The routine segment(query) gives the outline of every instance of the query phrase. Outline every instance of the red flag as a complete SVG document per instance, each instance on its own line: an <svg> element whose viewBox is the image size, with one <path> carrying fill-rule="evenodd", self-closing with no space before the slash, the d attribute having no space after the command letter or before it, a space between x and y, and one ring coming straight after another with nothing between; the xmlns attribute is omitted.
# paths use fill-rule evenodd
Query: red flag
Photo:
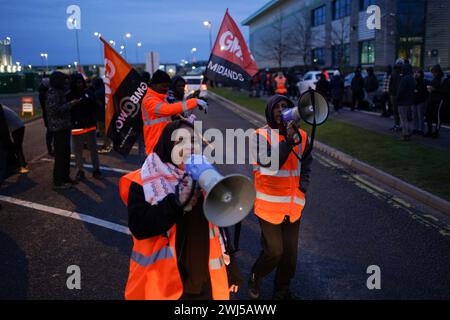
<svg viewBox="0 0 450 320"><path fill-rule="evenodd" d="M138 137L142 131L142 118L140 110L141 102L147 91L147 84L141 77L138 72L129 65L101 36L100 38L104 45L105 65L105 109L105 133L113 140L114 149L123 155L127 155Z"/></svg>
<svg viewBox="0 0 450 320"><path fill-rule="evenodd" d="M206 70L206 77L211 80L230 85L242 87L248 85L251 78L258 72L258 68L254 59L250 52L238 27L229 14L227 9L223 20L212 52Z"/></svg>

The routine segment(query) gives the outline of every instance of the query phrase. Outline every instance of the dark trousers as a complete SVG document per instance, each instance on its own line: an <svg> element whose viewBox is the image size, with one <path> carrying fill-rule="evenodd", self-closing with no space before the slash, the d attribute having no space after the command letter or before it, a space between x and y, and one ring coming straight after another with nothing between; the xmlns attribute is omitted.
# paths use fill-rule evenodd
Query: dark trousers
<svg viewBox="0 0 450 320"><path fill-rule="evenodd" d="M24 154L23 151L23 143L25 130L25 126L12 132L11 134L13 142L13 149L16 156L18 160L20 167L25 167L27 164L25 160Z"/></svg>
<svg viewBox="0 0 450 320"><path fill-rule="evenodd" d="M54 133L47 129L46 134L46 144L48 152L49 153L53 152L53 147Z"/></svg>
<svg viewBox="0 0 450 320"><path fill-rule="evenodd" d="M352 104L351 109L352 111L356 109L354 108L361 108L361 103L364 99L364 95L365 94L357 92L359 93L353 93L352 98Z"/></svg>
<svg viewBox="0 0 450 320"><path fill-rule="evenodd" d="M433 124L435 124L435 132L439 132L440 130L443 105L443 101L434 100L429 103L426 110L426 117L428 132L431 133L433 132Z"/></svg>
<svg viewBox="0 0 450 320"><path fill-rule="evenodd" d="M382 98L382 114L385 115L389 116L393 114L392 106L392 102L390 97L388 93L386 92L384 92Z"/></svg>
<svg viewBox="0 0 450 320"><path fill-rule="evenodd" d="M286 221L278 225L272 224L264 220L259 219L261 229L262 241L262 252L253 266L252 271L259 277L263 277L269 274L276 268L275 283L275 291L285 289L289 287L290 280L294 277L296 269L297 259L298 243L300 219L293 223Z"/></svg>
<svg viewBox="0 0 450 320"><path fill-rule="evenodd" d="M334 106L334 110L336 111L340 111L338 110L341 109L341 103L342 99L333 98L332 101Z"/></svg>
<svg viewBox="0 0 450 320"><path fill-rule="evenodd" d="M60 185L66 182L70 181L70 137L71 133L70 129L54 132L55 161L54 165L53 178L55 185Z"/></svg>
<svg viewBox="0 0 450 320"><path fill-rule="evenodd" d="M391 101L393 113L394 119L394 125L396 126L400 126L400 118L398 106L397 97L395 96L391 96Z"/></svg>

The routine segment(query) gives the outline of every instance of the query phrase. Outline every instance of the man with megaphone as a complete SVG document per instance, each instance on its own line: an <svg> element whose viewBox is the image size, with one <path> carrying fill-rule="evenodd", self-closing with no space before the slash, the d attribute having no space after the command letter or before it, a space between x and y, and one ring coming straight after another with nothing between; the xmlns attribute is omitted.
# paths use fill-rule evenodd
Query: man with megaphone
<svg viewBox="0 0 450 320"><path fill-rule="evenodd" d="M133 240L133 248L130 260L130 270L125 292L125 298L134 300L152 299L150 300L203 299L228 300L231 292L237 292L241 279L240 273L232 256L228 255L226 239L221 236L218 226L205 218L205 197L214 205L216 185L220 185L220 189L229 189L227 184L211 182L206 195L197 188L195 179L204 179L205 170L196 170L200 177L186 173L186 162L194 152L195 138L192 124L184 120L175 120L165 127L152 153L149 154L142 168L122 177L120 181L120 194L123 201L127 206L129 217L129 227ZM207 166L208 174L223 180L227 179L211 172L212 168ZM174 155L184 160L179 163L174 160ZM203 181L198 183L203 189Z"/></svg>
<svg viewBox="0 0 450 320"><path fill-rule="evenodd" d="M294 277L297 259L298 238L301 214L305 204L305 196L308 186L312 160L311 156L303 157L309 148L307 132L298 129L293 117L297 112L294 108L294 103L284 95L275 95L267 103L265 112L267 125L256 130L256 142L257 150L253 173L256 192L256 199L254 205L254 211L260 223L262 238L262 251L252 268L248 286L248 294L251 299L258 299L260 295L260 286L263 278L276 269L273 299L295 299L289 288L290 280ZM270 162L264 161L266 155L269 155Z"/></svg>

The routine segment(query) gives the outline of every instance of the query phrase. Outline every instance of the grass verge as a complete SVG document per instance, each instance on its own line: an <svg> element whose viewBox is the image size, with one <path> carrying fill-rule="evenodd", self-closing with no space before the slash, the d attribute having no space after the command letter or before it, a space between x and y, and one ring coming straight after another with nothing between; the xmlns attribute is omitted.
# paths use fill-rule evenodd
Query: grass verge
<svg viewBox="0 0 450 320"><path fill-rule="evenodd" d="M441 197L450 200L450 152L420 144L413 141L407 142L400 142L397 137L372 131L339 121L330 119L317 129L317 139L326 144L379 169ZM250 97L246 93L220 88L210 88L209 90L257 113L264 115L265 101L262 99Z"/></svg>

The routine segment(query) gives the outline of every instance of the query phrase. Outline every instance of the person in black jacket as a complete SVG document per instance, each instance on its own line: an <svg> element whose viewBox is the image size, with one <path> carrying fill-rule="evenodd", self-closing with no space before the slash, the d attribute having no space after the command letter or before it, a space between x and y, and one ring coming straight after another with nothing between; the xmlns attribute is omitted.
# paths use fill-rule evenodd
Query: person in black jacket
<svg viewBox="0 0 450 320"><path fill-rule="evenodd" d="M175 251L177 255L178 267L183 284L183 296L179 299L211 299L211 286L208 265L209 244L208 224L203 211L203 204L204 198L202 192L196 190L191 198L189 197L192 187L192 181L189 176L185 176L180 183L186 187L178 193L169 193L164 198L153 205L146 201L143 186L134 182L130 185L128 200L128 223L130 231L136 239L141 240L164 234L176 224L176 242ZM178 128L188 130L193 137L193 125L186 120L175 120L165 127L153 151L163 163L169 164L183 170L184 164L176 165L172 158L172 151L179 141L173 141L173 135ZM235 261L232 250L226 241L225 246L231 259L227 269L230 291L236 292L242 282L242 277ZM189 201L188 205L182 207L182 204Z"/></svg>
<svg viewBox="0 0 450 320"><path fill-rule="evenodd" d="M71 91L68 96L68 100L81 99L71 110L72 128L72 139L76 163L78 170L76 176L77 180L81 180L85 178L83 163L83 153L84 145L86 144L91 156L91 160L94 168L93 175L94 178L101 178L97 148L96 136L97 124L97 118L98 106L93 96L88 93L85 80L82 75L77 73L71 76Z"/></svg>
<svg viewBox="0 0 450 320"><path fill-rule="evenodd" d="M433 79L428 87L429 93L429 97L427 109L426 114L427 124L428 130L425 136L427 137L438 138L441 124L441 118L443 107L448 100L450 81L446 79L444 74L440 65L437 65L432 68ZM433 132L433 124L435 124L435 129Z"/></svg>
<svg viewBox="0 0 450 320"><path fill-rule="evenodd" d="M367 70L367 76L364 80L364 88L367 94L367 99L369 103L369 108L374 108L374 101L373 101L379 87L379 84L377 79L374 73L374 69L370 66Z"/></svg>
<svg viewBox="0 0 450 320"><path fill-rule="evenodd" d="M48 77L44 77L38 89L39 95L39 100L43 115L44 124L47 129L46 130L46 142L48 154L51 156L54 156L53 139L53 132L48 129L48 120L46 104L48 89L49 91L49 79Z"/></svg>
<svg viewBox="0 0 450 320"><path fill-rule="evenodd" d="M411 109L414 103L414 93L416 85L414 78L412 74L412 66L409 64L404 64L402 71L402 76L398 88L397 96L398 108L401 122L402 130L402 141L408 141L412 133L411 129L411 125L409 115L411 113Z"/></svg>
<svg viewBox="0 0 450 320"><path fill-rule="evenodd" d="M420 70L415 73L415 77L416 85L414 92L414 102L412 110L413 128L413 134L424 135L424 118L426 107L427 100L429 95L427 87L428 83L424 78L424 74L423 70Z"/></svg>
<svg viewBox="0 0 450 320"><path fill-rule="evenodd" d="M353 112L357 106L358 110L361 106L361 103L364 99L364 80L361 74L361 72L360 68L357 68L354 73L356 73L355 74L351 82L352 98L352 104L351 109Z"/></svg>
<svg viewBox="0 0 450 320"><path fill-rule="evenodd" d="M344 86L344 82L342 79L339 71L335 71L333 78L332 77L330 85L331 87L331 95L332 101L335 111L335 112L339 112L343 100L345 87Z"/></svg>
<svg viewBox="0 0 450 320"><path fill-rule="evenodd" d="M404 63L401 59L399 59L394 67L390 78L389 87L389 94L391 98L392 109L394 118L394 126L390 129L394 131L399 131L401 130L400 125L400 118L399 114L397 98L398 86L400 82L401 73L402 67Z"/></svg>
<svg viewBox="0 0 450 320"><path fill-rule="evenodd" d="M316 90L322 94L328 101L330 97L330 83L326 78L325 74L321 73L319 76L319 79L316 85Z"/></svg>

